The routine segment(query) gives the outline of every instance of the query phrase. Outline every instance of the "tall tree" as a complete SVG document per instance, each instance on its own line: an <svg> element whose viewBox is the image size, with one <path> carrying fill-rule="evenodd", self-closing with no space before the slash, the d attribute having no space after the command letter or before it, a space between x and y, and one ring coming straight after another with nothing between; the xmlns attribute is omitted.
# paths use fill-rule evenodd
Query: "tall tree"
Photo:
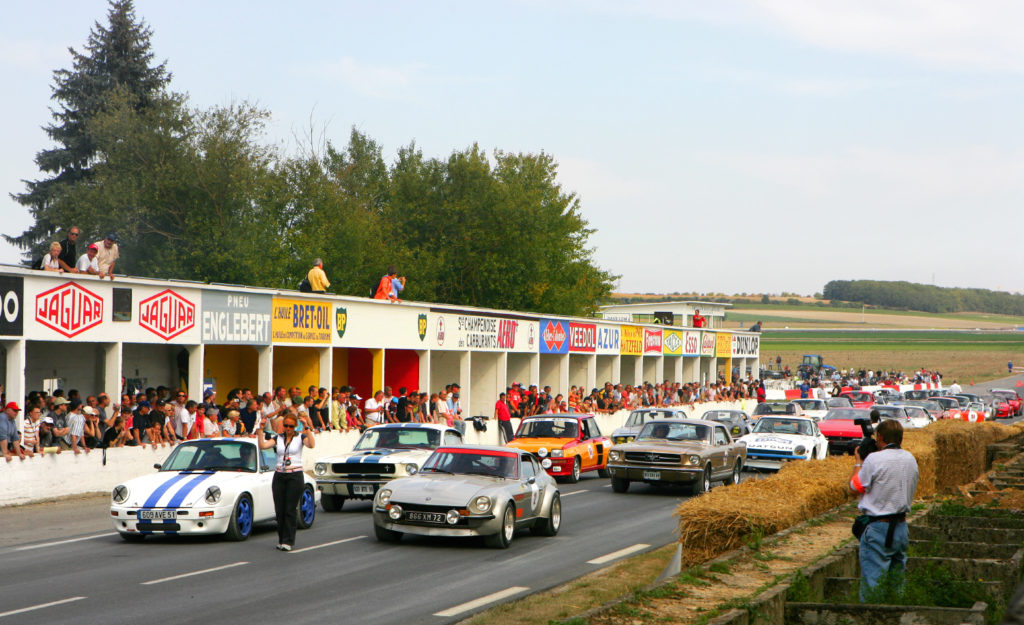
<svg viewBox="0 0 1024 625"><path fill-rule="evenodd" d="M164 90L171 77L166 68L166 62L154 66L150 43L152 30L136 17L132 0L112 0L109 5L107 26L95 22L83 52L68 48L72 58L72 69L55 70L52 98L57 104L53 112L54 122L43 128L57 146L39 151L34 159L40 171L50 177L26 182L27 190L11 197L29 209L35 223L18 236L3 235L6 240L24 250L26 259L40 253L54 233L67 221L56 209L56 199L77 183L88 180L100 156L95 139L89 133L89 122L107 106L114 91L126 92L133 107L140 110L150 105Z"/></svg>

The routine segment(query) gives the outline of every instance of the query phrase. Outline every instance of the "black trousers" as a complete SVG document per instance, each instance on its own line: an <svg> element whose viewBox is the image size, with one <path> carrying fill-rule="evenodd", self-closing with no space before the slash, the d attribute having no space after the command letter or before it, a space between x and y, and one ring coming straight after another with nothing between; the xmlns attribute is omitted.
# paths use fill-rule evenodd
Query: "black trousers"
<svg viewBox="0 0 1024 625"><path fill-rule="evenodd" d="M293 472L289 473L277 471L273 475L272 488L279 539L279 543L294 546L298 520L298 506L304 483L303 472Z"/></svg>
<svg viewBox="0 0 1024 625"><path fill-rule="evenodd" d="M499 420L500 428L504 439L504 443L511 442L514 438L514 432L512 428L511 421L505 421Z"/></svg>

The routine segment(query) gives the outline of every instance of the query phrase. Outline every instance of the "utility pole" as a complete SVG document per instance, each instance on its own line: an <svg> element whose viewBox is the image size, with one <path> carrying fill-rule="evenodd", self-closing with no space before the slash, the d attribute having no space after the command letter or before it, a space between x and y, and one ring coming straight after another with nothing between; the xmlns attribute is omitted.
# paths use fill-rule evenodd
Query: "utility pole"
<svg viewBox="0 0 1024 625"><path fill-rule="evenodd" d="M865 316L866 304L862 304L862 324L865 323Z"/></svg>

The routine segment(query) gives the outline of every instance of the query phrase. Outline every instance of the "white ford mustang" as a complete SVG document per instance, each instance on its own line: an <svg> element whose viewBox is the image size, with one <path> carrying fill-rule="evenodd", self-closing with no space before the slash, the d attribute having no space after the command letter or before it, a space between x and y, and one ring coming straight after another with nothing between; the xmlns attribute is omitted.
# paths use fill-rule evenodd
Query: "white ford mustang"
<svg viewBox="0 0 1024 625"><path fill-rule="evenodd" d="M751 433L738 439L747 445L747 459L745 468L779 469L787 462L794 460L823 459L828 455L828 440L819 430L816 422L811 418L791 416L764 416L756 421Z"/></svg>
<svg viewBox="0 0 1024 625"><path fill-rule="evenodd" d="M381 486L393 479L415 475L436 448L441 446L462 445L462 437L457 430L442 424L416 423L394 423L375 426L366 430L350 453L333 457L322 458L314 465L314 472L317 477L317 486L322 492L322 503L324 510L332 512L340 510L348 498L372 500Z"/></svg>
<svg viewBox="0 0 1024 625"><path fill-rule="evenodd" d="M273 449L259 451L253 438L218 438L183 442L175 448L155 473L124 482L113 489L110 513L115 528L125 540L142 540L146 535L223 534L230 540L245 540L251 533L254 523L273 520L275 515L271 486L276 456ZM306 529L313 524L319 495L314 478L304 475L305 486L299 504L299 528Z"/></svg>

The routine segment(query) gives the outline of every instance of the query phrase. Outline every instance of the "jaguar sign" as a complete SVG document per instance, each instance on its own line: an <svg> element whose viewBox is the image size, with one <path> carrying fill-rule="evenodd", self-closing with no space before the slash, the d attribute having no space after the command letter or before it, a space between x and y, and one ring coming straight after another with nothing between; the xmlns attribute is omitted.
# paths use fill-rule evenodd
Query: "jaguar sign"
<svg viewBox="0 0 1024 625"><path fill-rule="evenodd" d="M164 340L169 340L195 327L196 305L172 290L168 289L139 302L139 325Z"/></svg>
<svg viewBox="0 0 1024 625"><path fill-rule="evenodd" d="M69 282L39 294L35 297L35 317L36 321L66 337L70 338L103 323L104 302L101 297L75 282Z"/></svg>

